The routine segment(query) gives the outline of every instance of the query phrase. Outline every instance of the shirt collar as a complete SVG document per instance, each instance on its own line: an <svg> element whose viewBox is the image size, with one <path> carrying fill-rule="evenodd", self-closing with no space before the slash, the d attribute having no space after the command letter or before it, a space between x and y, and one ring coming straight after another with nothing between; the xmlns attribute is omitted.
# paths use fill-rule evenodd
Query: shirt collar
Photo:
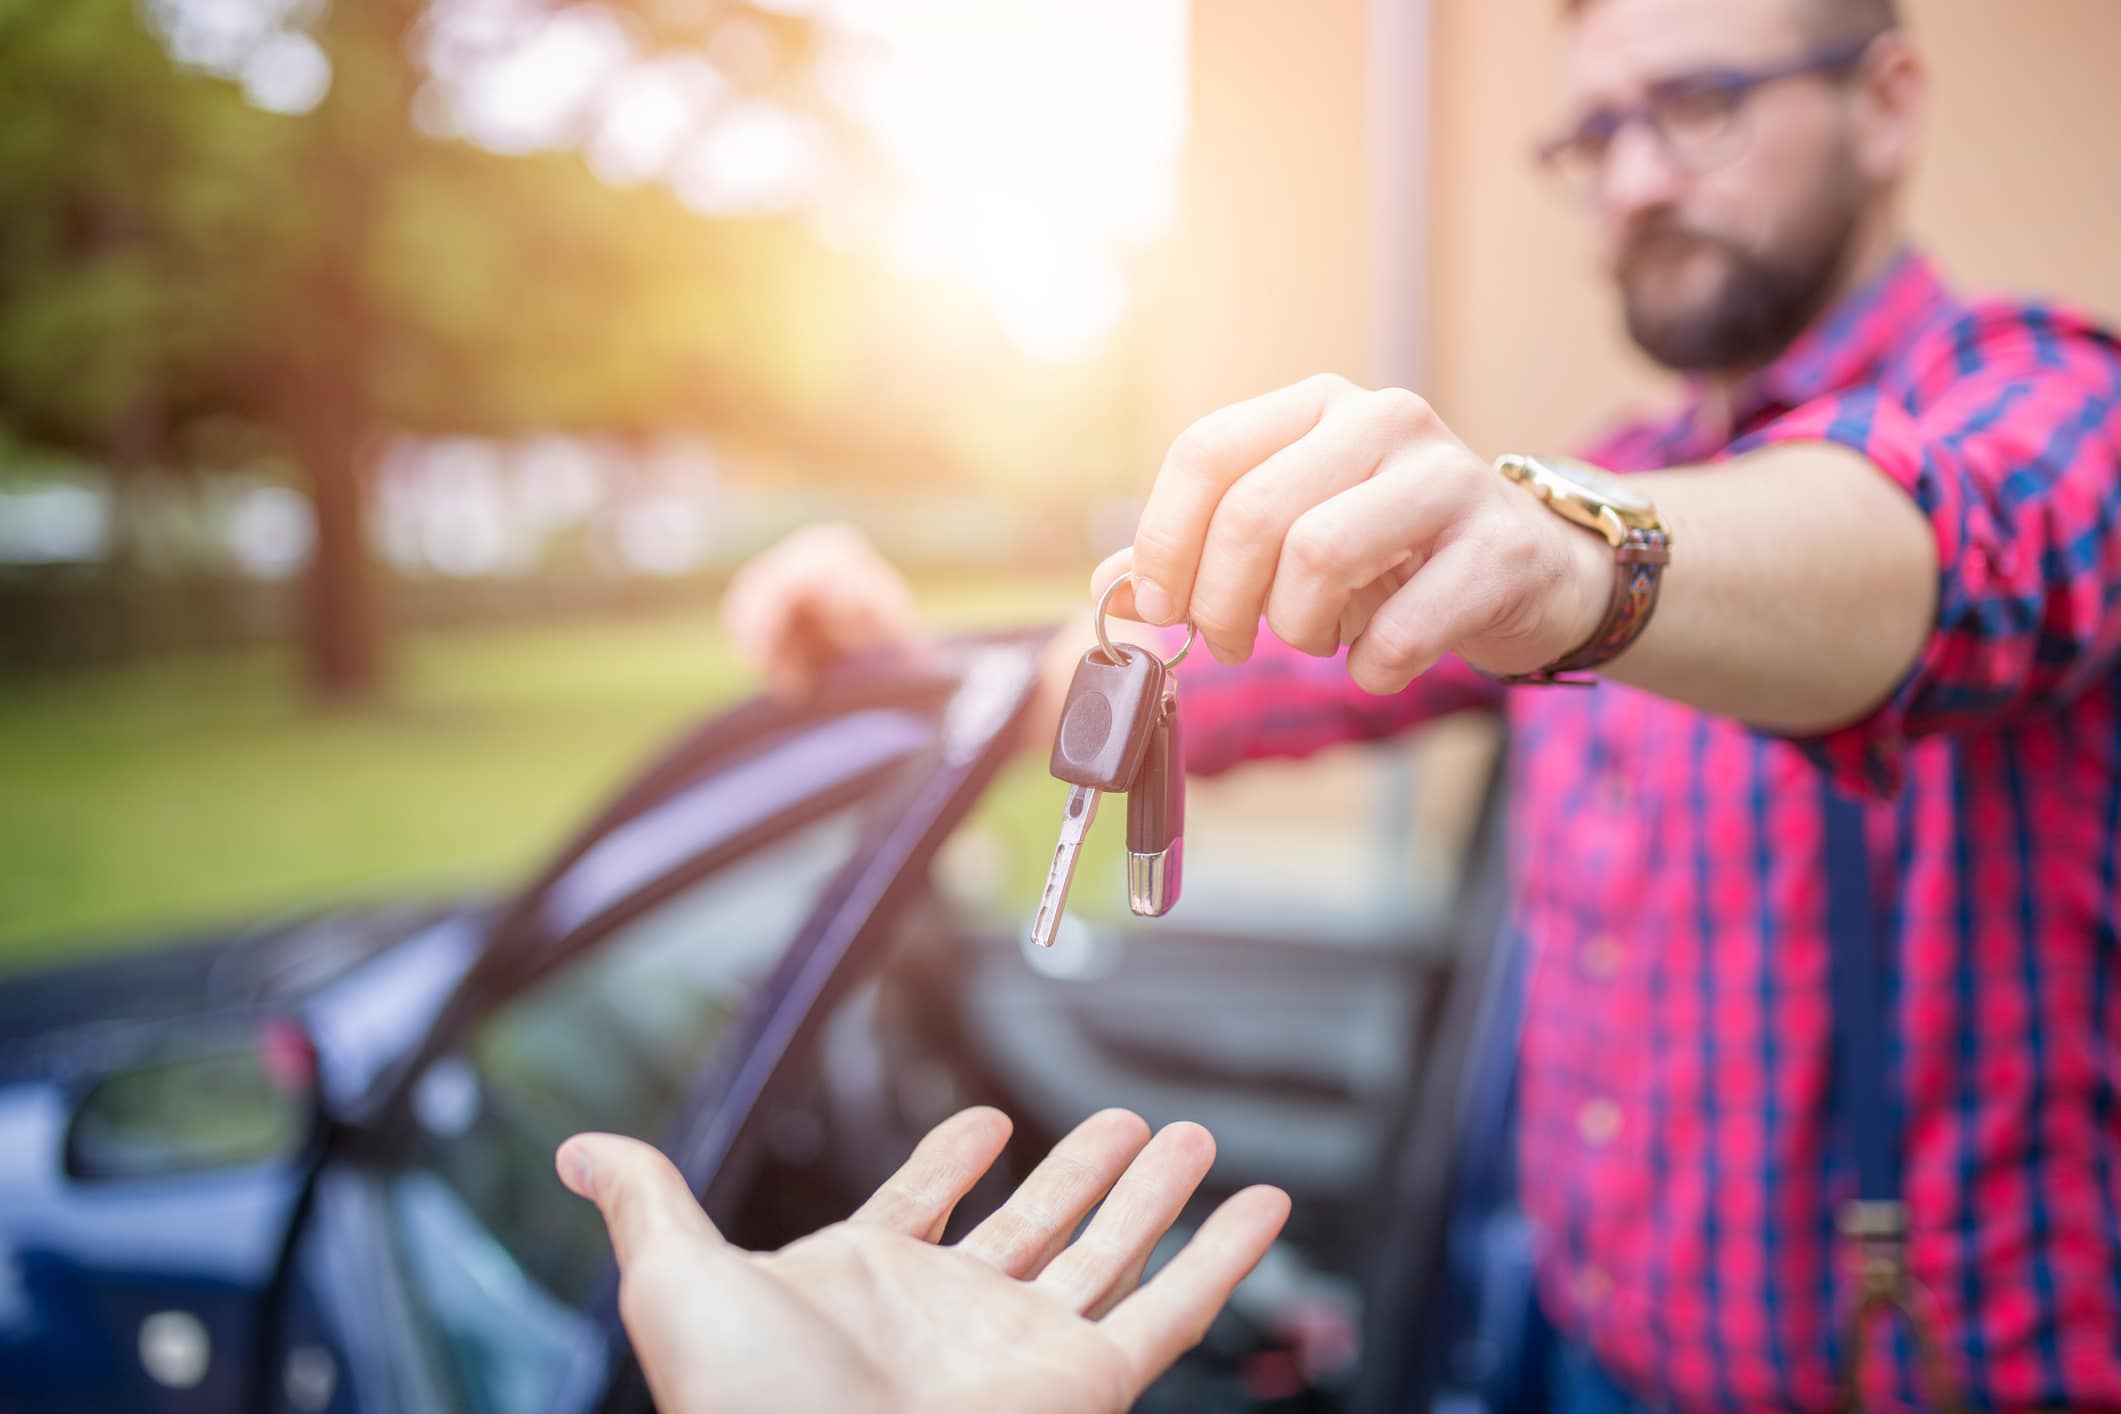
<svg viewBox="0 0 2121 1414"><path fill-rule="evenodd" d="M1715 414L1697 381L1685 420L1697 432L1721 431L1725 441L1767 419L1829 395L1878 380L1887 361L1950 304L1951 296L1934 264L1920 252L1904 248L1887 267L1814 323L1771 364L1741 383L1731 393L1728 428L1710 429L1704 425Z"/></svg>

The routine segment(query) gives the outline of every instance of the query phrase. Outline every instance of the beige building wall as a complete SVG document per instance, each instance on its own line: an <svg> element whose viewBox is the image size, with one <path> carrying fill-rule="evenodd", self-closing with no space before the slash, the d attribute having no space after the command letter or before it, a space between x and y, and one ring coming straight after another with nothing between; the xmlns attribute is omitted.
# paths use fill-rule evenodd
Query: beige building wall
<svg viewBox="0 0 2121 1414"><path fill-rule="evenodd" d="M1327 367L1376 383L1370 320L1407 316L1379 306L1369 234L1374 225L1368 7L1409 0L1194 0L1196 99L1186 222L1165 292L1153 435L1164 438L1202 411ZM1629 349L1573 209L1532 171L1528 149L1557 115L1546 86L1557 57L1556 0L1432 0L1426 302L1423 389L1476 449L1561 446L1580 439L1623 404L1659 398L1666 384ZM1962 285L2051 293L2121 319L2121 92L2106 70L2121 47L2121 3L2109 0L1902 0L1934 72L1935 110L1911 214L1920 238Z"/></svg>
<svg viewBox="0 0 2121 1414"><path fill-rule="evenodd" d="M1149 435L1158 442L1151 457L1185 424L1215 408L1327 369L1361 373L1370 321L1368 111L1364 74L1368 0L1192 0L1192 117L1180 229L1167 250L1152 321L1158 343Z"/></svg>

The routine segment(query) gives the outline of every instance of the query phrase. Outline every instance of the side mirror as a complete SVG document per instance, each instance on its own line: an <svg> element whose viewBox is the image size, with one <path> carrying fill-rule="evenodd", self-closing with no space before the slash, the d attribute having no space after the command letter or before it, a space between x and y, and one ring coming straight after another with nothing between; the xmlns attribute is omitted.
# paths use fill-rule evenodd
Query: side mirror
<svg viewBox="0 0 2121 1414"><path fill-rule="evenodd" d="M290 1160L307 1147L316 1124L315 1054L302 1030L290 1020L265 1021L251 1033L188 1034L100 1077L77 1101L68 1129L65 1166L72 1177L95 1180L133 1178Z"/></svg>

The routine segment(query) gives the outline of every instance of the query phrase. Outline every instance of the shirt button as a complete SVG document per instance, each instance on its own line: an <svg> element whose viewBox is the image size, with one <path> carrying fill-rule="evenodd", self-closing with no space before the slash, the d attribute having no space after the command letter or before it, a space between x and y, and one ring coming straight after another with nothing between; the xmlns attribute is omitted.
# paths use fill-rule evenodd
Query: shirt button
<svg viewBox="0 0 2121 1414"><path fill-rule="evenodd" d="M1602 934L1593 937L1585 946L1582 956L1582 960L1585 971L1594 978L1603 979L1612 977L1618 971L1622 955L1618 942L1611 936Z"/></svg>
<svg viewBox="0 0 2121 1414"><path fill-rule="evenodd" d="M1622 1111L1616 1102L1606 1097L1597 1097L1586 1102L1578 1112L1578 1132L1586 1143L1595 1146L1604 1146L1618 1133L1622 1122Z"/></svg>
<svg viewBox="0 0 2121 1414"><path fill-rule="evenodd" d="M1603 1304L1612 1291L1612 1280L1603 1268L1596 1266L1587 1266L1578 1273L1575 1285L1579 1302L1587 1309L1596 1309Z"/></svg>

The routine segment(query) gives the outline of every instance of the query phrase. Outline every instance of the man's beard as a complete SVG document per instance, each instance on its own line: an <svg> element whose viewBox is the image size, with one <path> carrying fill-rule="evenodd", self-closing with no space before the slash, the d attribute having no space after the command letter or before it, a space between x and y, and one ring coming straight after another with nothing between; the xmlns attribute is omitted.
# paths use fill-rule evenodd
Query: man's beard
<svg viewBox="0 0 2121 1414"><path fill-rule="evenodd" d="M1675 371L1731 374L1752 371L1773 362L1823 312L1846 268L1860 216L1857 201L1833 200L1800 240L1772 256L1756 254L1722 238L1662 221L1635 234L1620 261L1619 272L1627 329L1636 344L1656 362ZM1686 242L1712 246L1725 256L1725 270L1713 294L1677 310L1654 310L1637 292L1640 263Z"/></svg>

